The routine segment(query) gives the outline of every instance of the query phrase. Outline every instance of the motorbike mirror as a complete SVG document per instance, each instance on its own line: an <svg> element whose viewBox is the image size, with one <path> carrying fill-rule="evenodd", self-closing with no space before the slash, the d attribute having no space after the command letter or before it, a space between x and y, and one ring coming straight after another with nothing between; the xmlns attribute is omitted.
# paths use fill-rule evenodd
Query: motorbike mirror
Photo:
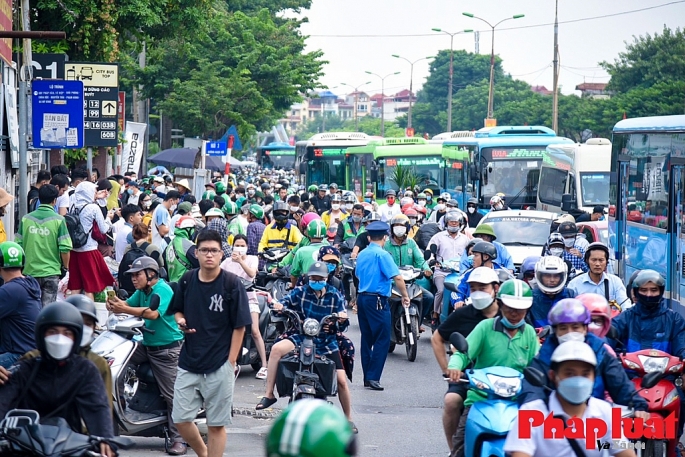
<svg viewBox="0 0 685 457"><path fill-rule="evenodd" d="M457 332L453 332L450 336L449 340L451 345L458 351L461 353L466 354L468 353L468 343L465 337L461 333Z"/></svg>
<svg viewBox="0 0 685 457"><path fill-rule="evenodd" d="M149 309L153 311L155 311L159 308L160 304L160 296L157 294L153 294L150 300L150 304Z"/></svg>
<svg viewBox="0 0 685 457"><path fill-rule="evenodd" d="M615 327L611 326L608 331L606 336L609 338L616 340L618 340L618 332Z"/></svg>
<svg viewBox="0 0 685 457"><path fill-rule="evenodd" d="M454 282L447 282L447 280L444 284L444 287L448 290L452 292L458 292L458 284Z"/></svg>
<svg viewBox="0 0 685 457"><path fill-rule="evenodd" d="M424 251L424 260L430 260L430 259L432 256L432 252L428 250Z"/></svg>
<svg viewBox="0 0 685 457"><path fill-rule="evenodd" d="M550 335L551 331L551 326L548 325L543 327L538 335L539 338L545 338Z"/></svg>
<svg viewBox="0 0 685 457"><path fill-rule="evenodd" d="M544 387L547 381L545 375L539 370L533 367L528 367L524 369L524 376L525 380L529 382L532 385L536 387Z"/></svg>
<svg viewBox="0 0 685 457"><path fill-rule="evenodd" d="M663 372L655 371L646 374L642 379L640 384L643 389L649 389L653 387L660 381L663 376Z"/></svg>
<svg viewBox="0 0 685 457"><path fill-rule="evenodd" d="M117 295L121 300L126 301L129 297L129 293L125 290L124 289L120 289L117 291Z"/></svg>
<svg viewBox="0 0 685 457"><path fill-rule="evenodd" d="M435 255L436 253L437 255L437 249L438 251L437 245L433 244L429 247L430 252Z"/></svg>

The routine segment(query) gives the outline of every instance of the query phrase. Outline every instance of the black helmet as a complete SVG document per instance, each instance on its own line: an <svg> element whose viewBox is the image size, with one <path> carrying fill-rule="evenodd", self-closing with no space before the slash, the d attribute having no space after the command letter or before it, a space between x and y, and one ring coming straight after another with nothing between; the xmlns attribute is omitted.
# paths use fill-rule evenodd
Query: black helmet
<svg viewBox="0 0 685 457"><path fill-rule="evenodd" d="M632 282L632 286L633 290L638 289L643 286L648 282L652 282L660 288L662 295L665 288L665 281L662 275L655 270L647 269L639 272L635 277Z"/></svg>
<svg viewBox="0 0 685 457"><path fill-rule="evenodd" d="M80 349L80 344L83 332L83 320L80 312L73 304L62 301L58 301L50 304L46 305L38 315L35 324L35 339L37 347L43 357L50 358L45 346L44 335L47 328L54 326L64 326L71 330L74 334L74 342L71 354L77 354Z"/></svg>
<svg viewBox="0 0 685 457"><path fill-rule="evenodd" d="M482 240L475 238L471 240L470 240L465 249L465 255L468 255L469 250L475 246L475 244L476 244Z"/></svg>
<svg viewBox="0 0 685 457"><path fill-rule="evenodd" d="M396 196L396 191L392 189L390 189L386 191L385 194L386 197L391 196Z"/></svg>
<svg viewBox="0 0 685 457"><path fill-rule="evenodd" d="M288 213L289 215L289 208L286 202L280 201L278 201L274 203L272 212L273 211L274 215L279 211L285 212L287 216Z"/></svg>
<svg viewBox="0 0 685 457"><path fill-rule="evenodd" d="M93 318L97 323L97 313L96 308L93 301L85 295L81 294L74 294L67 297L65 301L75 306L79 311L82 315L86 315Z"/></svg>
<svg viewBox="0 0 685 457"><path fill-rule="evenodd" d="M568 221L564 222L562 222L559 226L557 232L563 235L574 235L578 233L578 230L576 224L572 222Z"/></svg>
<svg viewBox="0 0 685 457"><path fill-rule="evenodd" d="M497 251L495 247L492 243L484 241L479 241L473 246L472 251L474 254L479 253L487 255L490 257L490 260L495 260L497 257Z"/></svg>
<svg viewBox="0 0 685 457"><path fill-rule="evenodd" d="M610 255L608 247L604 244L600 242L592 242L594 243L589 244L584 255L584 260L586 264L588 263L591 251L596 250L601 250L601 251L605 252L607 260L609 259Z"/></svg>
<svg viewBox="0 0 685 457"><path fill-rule="evenodd" d="M270 184L267 182L265 182L261 184L260 188L263 190L267 190L271 188Z"/></svg>

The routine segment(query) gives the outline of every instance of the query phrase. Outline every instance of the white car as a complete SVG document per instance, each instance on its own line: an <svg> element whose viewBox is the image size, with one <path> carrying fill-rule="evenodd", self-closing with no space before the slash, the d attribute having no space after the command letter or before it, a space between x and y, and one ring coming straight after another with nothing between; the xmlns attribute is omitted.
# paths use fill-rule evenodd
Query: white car
<svg viewBox="0 0 685 457"><path fill-rule="evenodd" d="M479 225L486 224L491 225L496 235L496 241L505 245L513 260L517 269L526 257L541 255L543 246L545 245L550 234L550 228L553 221L559 217L559 213L531 210L505 210L501 211L491 211L480 221Z"/></svg>

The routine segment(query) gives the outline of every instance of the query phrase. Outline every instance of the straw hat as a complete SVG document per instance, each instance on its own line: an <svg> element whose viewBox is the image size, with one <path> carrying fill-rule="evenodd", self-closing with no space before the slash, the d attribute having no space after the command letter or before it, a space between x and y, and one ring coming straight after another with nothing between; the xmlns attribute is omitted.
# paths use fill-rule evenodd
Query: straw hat
<svg viewBox="0 0 685 457"><path fill-rule="evenodd" d="M4 188L0 188L0 207L3 207L9 204L14 198L14 196L13 196L7 192Z"/></svg>
<svg viewBox="0 0 685 457"><path fill-rule="evenodd" d="M176 185L181 186L190 191L192 190L190 187L188 180L184 178L179 181L175 182L174 185Z"/></svg>

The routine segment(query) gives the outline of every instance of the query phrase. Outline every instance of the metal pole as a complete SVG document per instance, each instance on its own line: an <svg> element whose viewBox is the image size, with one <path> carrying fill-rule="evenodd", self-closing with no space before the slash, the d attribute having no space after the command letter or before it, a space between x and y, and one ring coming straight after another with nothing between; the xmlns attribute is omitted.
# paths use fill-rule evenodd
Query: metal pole
<svg viewBox="0 0 685 457"><path fill-rule="evenodd" d="M488 112L487 119L493 119L494 103L494 68L495 64L494 55L494 35L495 29L496 28L492 27L492 34L491 57L491 63L490 74L489 89L488 108Z"/></svg>
<svg viewBox="0 0 685 457"><path fill-rule="evenodd" d="M447 132L452 132L452 105L453 83L453 42L454 34L450 34L451 38L450 51L450 65L449 78L448 95Z"/></svg>
<svg viewBox="0 0 685 457"><path fill-rule="evenodd" d="M146 125L145 134L145 141L143 150L142 169L142 175L146 175L148 168L148 163L147 163L149 151L149 138L150 124L149 120L150 108L150 99L148 98L145 105L145 121Z"/></svg>
<svg viewBox="0 0 685 457"><path fill-rule="evenodd" d="M408 128L412 128L412 105L413 83L413 64L415 63L411 63L410 66L410 84L409 91L410 89L409 100L408 122Z"/></svg>
<svg viewBox="0 0 685 457"><path fill-rule="evenodd" d="M553 101L552 124L552 128L556 133L558 130L558 0L557 0L555 10L554 39L554 47L553 70Z"/></svg>
<svg viewBox="0 0 685 457"><path fill-rule="evenodd" d="M92 172L93 174L92 166L93 152L92 147L88 147L87 150L87 168L89 173L88 180L90 181L92 178Z"/></svg>
<svg viewBox="0 0 685 457"><path fill-rule="evenodd" d="M384 137L384 103L385 99L384 90L384 79L386 78L381 78L382 84L382 89L381 93L382 97L381 106L381 137Z"/></svg>
<svg viewBox="0 0 685 457"><path fill-rule="evenodd" d="M358 91L359 90L355 89L355 98L354 115L355 127L355 131L358 132Z"/></svg>
<svg viewBox="0 0 685 457"><path fill-rule="evenodd" d="M18 107L19 111L19 202L18 215L20 220L26 214L28 205L27 199L29 186L28 159L29 127L29 98L31 95L32 61L31 38L23 38L23 61L20 69L19 80ZM21 0L21 17L22 29L26 32L30 31L29 10L29 0Z"/></svg>

